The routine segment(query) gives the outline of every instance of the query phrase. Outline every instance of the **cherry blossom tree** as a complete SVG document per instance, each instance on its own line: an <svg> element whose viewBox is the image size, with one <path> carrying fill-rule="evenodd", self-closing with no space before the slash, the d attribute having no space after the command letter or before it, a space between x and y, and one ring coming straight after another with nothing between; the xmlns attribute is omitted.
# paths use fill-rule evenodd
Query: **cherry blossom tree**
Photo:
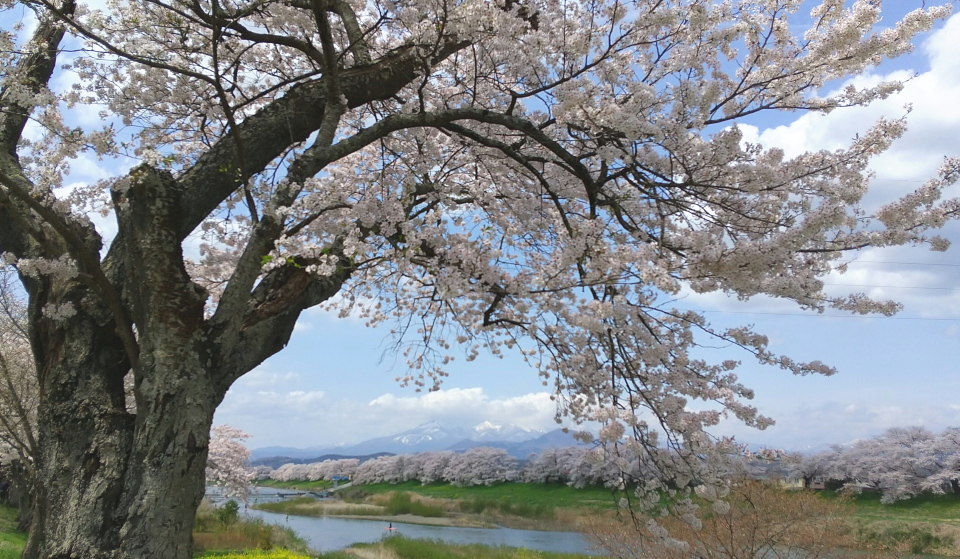
<svg viewBox="0 0 960 559"><path fill-rule="evenodd" d="M837 468L848 480L843 489L858 492L864 489L882 491L882 502L888 503L913 497L922 491L923 480L940 469L932 458L934 434L922 427L891 428L877 437L855 441L843 449L843 459Z"/></svg>
<svg viewBox="0 0 960 559"><path fill-rule="evenodd" d="M476 447L451 457L444 472L443 476L449 483L459 486L482 485L491 485L498 482L515 481L518 476L518 465L516 460L503 449L487 447Z"/></svg>
<svg viewBox="0 0 960 559"><path fill-rule="evenodd" d="M246 499L250 483L254 476L254 471L249 465L250 451L241 441L251 436L238 429L225 424L212 427L209 443L206 472L206 480L210 484L222 487L225 495L232 498Z"/></svg>
<svg viewBox="0 0 960 559"><path fill-rule="evenodd" d="M726 413L761 429L771 422L747 403L753 393L735 377L736 361L709 362L693 355L702 344L731 343L759 361L798 374L834 372L821 362L800 363L769 352L766 337L747 328L721 329L671 301L682 290L782 297L804 308L892 313L898 305L861 296L831 298L820 280L855 249L916 243L947 248L930 230L957 214L957 201L941 201L942 191L957 179L954 159L917 191L868 214L860 204L869 184L867 164L905 130L898 114L864 130L843 149L786 157L781 150L745 142L736 123L766 111L832 111L886 97L902 86L895 81L823 95L823 86L910 50L912 39L950 9L927 7L878 32L879 1L712 0L367 0L108 0L101 9L66 0L4 0L0 7L33 15L37 23L0 32L0 254L18 270L29 298L29 332L38 372L38 518L25 554L47 558L190 557L191 529L203 491L213 412L233 382L285 346L301 311L323 303L376 323L395 320L398 345L412 367L405 381L434 388L450 359L517 350L557 391L560 419L603 422L602 438L663 475L646 487L680 489L717 478L708 464L733 447L706 434ZM66 181L72 162L90 156L133 158L138 165L107 180L79 186ZM796 35L789 18L803 7L813 22ZM204 240L198 258L186 258L183 243L191 235ZM136 410L125 406L123 379L132 371ZM75 115L102 110L104 126L84 125ZM106 214L110 227L94 226L96 211Z"/></svg>
<svg viewBox="0 0 960 559"><path fill-rule="evenodd" d="M22 296L18 293L13 269L0 264L0 462L4 469L3 479L10 483L10 502L18 506L18 528L27 530L34 521L34 507L38 481L35 459L37 448L36 418L38 397L36 370L30 347L26 305Z"/></svg>
<svg viewBox="0 0 960 559"><path fill-rule="evenodd" d="M269 478L281 481L302 480L306 481L331 480L336 475L352 476L357 472L360 462L357 458L347 459L328 460L307 464L295 464L291 463L285 464L270 472Z"/></svg>
<svg viewBox="0 0 960 559"><path fill-rule="evenodd" d="M15 275L10 267L1 267L0 272L0 454L3 462L8 464L12 459L19 459L29 472L33 472L33 463L37 445L36 438L36 414L38 395L35 369L29 341L26 303L16 293Z"/></svg>
<svg viewBox="0 0 960 559"><path fill-rule="evenodd" d="M923 489L938 494L949 492L955 496L960 498L960 427L950 427L935 436L931 444L932 448L923 453L925 460L924 467L932 472L922 483Z"/></svg>

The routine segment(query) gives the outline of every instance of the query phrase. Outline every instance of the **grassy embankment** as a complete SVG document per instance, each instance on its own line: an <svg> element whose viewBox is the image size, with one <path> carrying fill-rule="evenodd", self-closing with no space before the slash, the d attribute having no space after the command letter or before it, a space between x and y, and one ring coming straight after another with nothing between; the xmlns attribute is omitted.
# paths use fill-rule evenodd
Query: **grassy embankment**
<svg viewBox="0 0 960 559"><path fill-rule="evenodd" d="M268 524L259 519L241 518L238 513L239 506L215 508L205 500L198 510L194 530L194 546L200 557L216 557L223 553L241 550L251 550L270 551L280 553L277 558L286 557L283 553L304 554L309 551L305 541L298 537L292 529Z"/></svg>
<svg viewBox="0 0 960 559"><path fill-rule="evenodd" d="M343 491L346 503L332 503L305 498L265 505L260 508L290 514L360 516L418 522L476 526L497 524L518 528L578 530L578 519L585 515L614 514L616 497L606 488L575 489L561 484L530 484L508 483L491 486L457 487L445 484L421 485L415 481L396 485L384 484L357 486ZM850 521L859 539L866 545L899 546L960 556L960 500L954 496L926 495L890 505L881 504L877 493L865 493L850 498L853 513ZM820 492L821 498L837 499L835 492Z"/></svg>
<svg viewBox="0 0 960 559"><path fill-rule="evenodd" d="M417 481L394 485L388 484L365 485L349 488L340 492L343 502L319 501L306 497L259 505L255 508L281 513L314 516L330 515L339 516L362 516L372 518L391 518L406 522L469 526L503 525L516 528L558 530L575 529L575 519L586 511L615 509L616 500L610 490L596 487L577 489L561 484L538 484L506 483L489 486L458 487L446 484L421 485Z"/></svg>

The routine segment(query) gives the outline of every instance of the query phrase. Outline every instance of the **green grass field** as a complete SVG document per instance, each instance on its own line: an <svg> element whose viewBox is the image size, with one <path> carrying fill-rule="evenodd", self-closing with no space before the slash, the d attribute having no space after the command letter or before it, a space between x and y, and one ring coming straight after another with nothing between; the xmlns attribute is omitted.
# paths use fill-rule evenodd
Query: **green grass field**
<svg viewBox="0 0 960 559"><path fill-rule="evenodd" d="M890 504L881 504L880 499L880 494L875 492L866 492L849 497L855 509L855 517L862 520L875 521L920 522L960 524L960 498L952 495L938 495L924 494L911 499ZM838 498L837 492L832 491L823 491L819 494L824 498L831 499Z"/></svg>
<svg viewBox="0 0 960 559"><path fill-rule="evenodd" d="M288 489L302 491L318 491L333 488L333 482L320 480L321 481L286 481L262 480L254 483L255 486L268 487L280 489Z"/></svg>

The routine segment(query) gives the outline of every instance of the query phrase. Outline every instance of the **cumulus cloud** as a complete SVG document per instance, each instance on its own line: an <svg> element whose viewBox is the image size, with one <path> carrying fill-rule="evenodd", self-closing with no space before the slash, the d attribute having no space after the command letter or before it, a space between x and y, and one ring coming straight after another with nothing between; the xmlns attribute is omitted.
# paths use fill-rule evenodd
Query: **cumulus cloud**
<svg viewBox="0 0 960 559"><path fill-rule="evenodd" d="M290 420L305 420L318 414L318 407L325 396L325 392L320 390L312 391L294 390L290 391L270 390L234 390L228 392L227 396L218 411L231 415Z"/></svg>

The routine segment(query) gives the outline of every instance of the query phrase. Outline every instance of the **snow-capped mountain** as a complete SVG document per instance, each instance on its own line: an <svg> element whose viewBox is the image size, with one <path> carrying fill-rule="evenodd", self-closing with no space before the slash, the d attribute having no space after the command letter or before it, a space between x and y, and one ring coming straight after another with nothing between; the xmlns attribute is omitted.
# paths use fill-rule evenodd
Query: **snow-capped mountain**
<svg viewBox="0 0 960 559"><path fill-rule="evenodd" d="M470 434L469 430L457 425L445 425L435 421L431 421L420 425L412 429L393 435L371 439L355 445L339 448L338 452L342 454L358 455L385 452L401 454L429 451L442 450L464 439L468 438Z"/></svg>
<svg viewBox="0 0 960 559"><path fill-rule="evenodd" d="M491 441L514 442L521 442L537 438L545 433L545 431L539 430L527 430L513 424L500 425L496 425L487 420L473 427L472 432L466 438L473 441Z"/></svg>

